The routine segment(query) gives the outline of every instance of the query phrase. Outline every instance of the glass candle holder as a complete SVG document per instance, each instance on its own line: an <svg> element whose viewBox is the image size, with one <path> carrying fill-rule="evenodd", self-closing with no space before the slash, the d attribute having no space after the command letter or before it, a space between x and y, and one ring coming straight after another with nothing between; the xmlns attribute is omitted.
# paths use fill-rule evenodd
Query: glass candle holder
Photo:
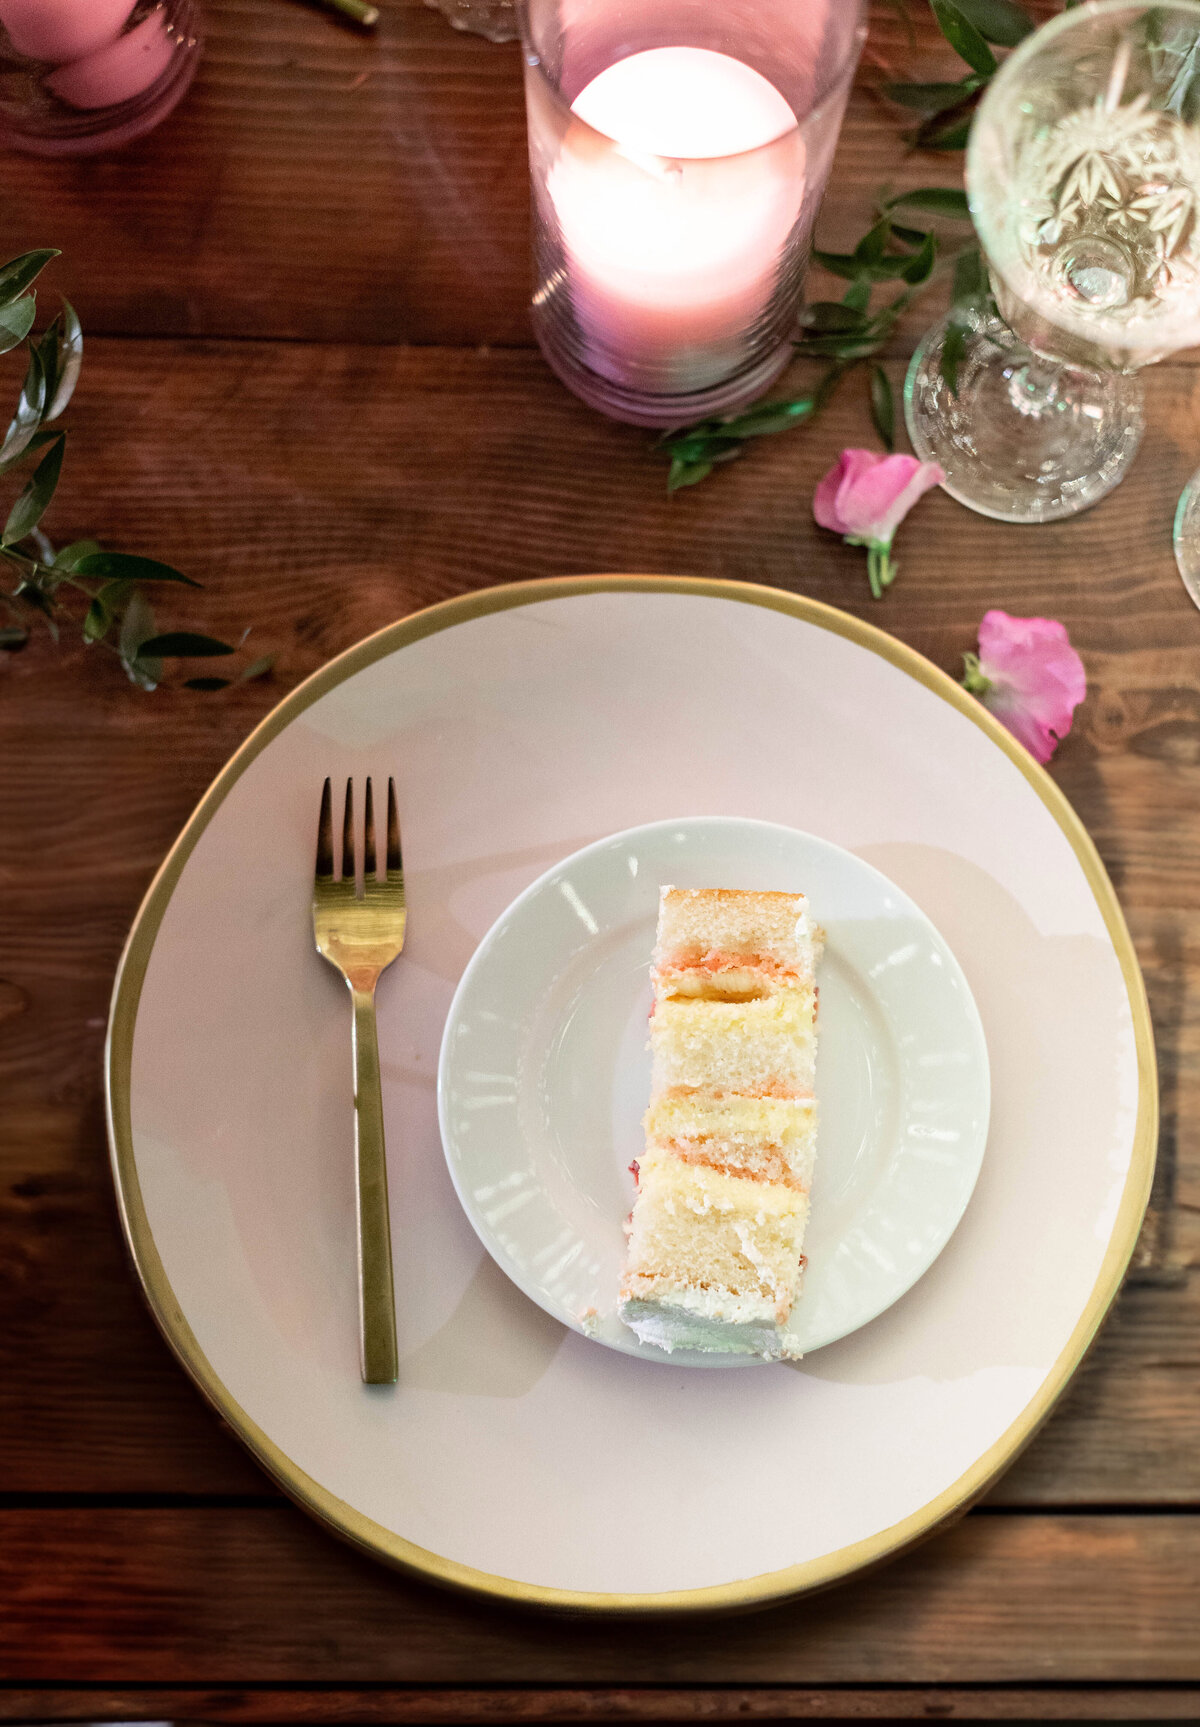
<svg viewBox="0 0 1200 1727"><path fill-rule="evenodd" d="M647 426L670 427L739 408L766 388L789 361L811 238L864 32L861 0L640 0L521 0L521 16L533 198L535 334L549 364L576 395L612 417Z"/></svg>
<svg viewBox="0 0 1200 1727"><path fill-rule="evenodd" d="M200 8L195 0L0 0L0 141L25 152L47 156L85 155L124 144L151 130L175 107L194 77L201 46Z"/></svg>

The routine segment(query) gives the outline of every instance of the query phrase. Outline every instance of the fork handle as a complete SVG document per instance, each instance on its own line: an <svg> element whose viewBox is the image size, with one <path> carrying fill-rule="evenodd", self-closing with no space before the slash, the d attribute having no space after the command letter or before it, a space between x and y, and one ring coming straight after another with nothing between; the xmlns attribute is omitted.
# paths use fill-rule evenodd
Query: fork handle
<svg viewBox="0 0 1200 1727"><path fill-rule="evenodd" d="M355 1080L355 1133L361 1361L362 1379L367 1384L393 1383L397 1379L398 1365L385 1144L374 991L352 988Z"/></svg>

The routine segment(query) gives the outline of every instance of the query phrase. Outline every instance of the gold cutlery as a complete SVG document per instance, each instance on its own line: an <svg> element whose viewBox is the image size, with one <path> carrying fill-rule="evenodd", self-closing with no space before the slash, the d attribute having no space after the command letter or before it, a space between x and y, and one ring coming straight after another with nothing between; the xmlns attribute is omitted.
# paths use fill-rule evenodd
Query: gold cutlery
<svg viewBox="0 0 1200 1727"><path fill-rule="evenodd" d="M347 781L342 836L341 877L335 880L331 780L325 779L319 821L313 903L313 927L318 952L344 977L352 995L355 1096L355 1132L361 1368L365 1384L393 1383L397 1377L397 1350L384 1132L374 992L380 975L400 954L405 938L406 904L394 781L388 781L385 876L378 880L372 781L366 779L364 822L364 876L362 897L357 893L352 779Z"/></svg>

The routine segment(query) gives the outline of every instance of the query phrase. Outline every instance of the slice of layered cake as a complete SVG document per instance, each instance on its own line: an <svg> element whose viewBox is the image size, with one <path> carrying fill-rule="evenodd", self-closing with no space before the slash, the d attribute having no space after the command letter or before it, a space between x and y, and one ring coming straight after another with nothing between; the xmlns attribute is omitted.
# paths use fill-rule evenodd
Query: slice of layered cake
<svg viewBox="0 0 1200 1727"><path fill-rule="evenodd" d="M637 1163L638 1190L630 1221L619 1312L640 1339L670 1350L678 1347L779 1357L787 1353L782 1334L799 1288L815 1147L816 971L822 940L801 894L667 888L661 892L651 1031L654 1066L645 1151Z"/></svg>

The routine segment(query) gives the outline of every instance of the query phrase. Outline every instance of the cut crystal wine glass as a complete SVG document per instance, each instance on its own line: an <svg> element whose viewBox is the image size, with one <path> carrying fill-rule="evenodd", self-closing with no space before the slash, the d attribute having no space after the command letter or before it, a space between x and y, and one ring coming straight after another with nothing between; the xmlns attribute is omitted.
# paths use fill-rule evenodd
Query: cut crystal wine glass
<svg viewBox="0 0 1200 1727"><path fill-rule="evenodd" d="M1138 369L1200 340L1200 5L1191 0L1147 7L1120 0L1092 0L1054 20L1021 43L993 79L972 127L967 158L967 196L989 269L994 302L954 309L922 342L909 369L904 400L909 433L919 457L941 463L949 493L983 514L1016 522L1042 522L1070 515L1096 502L1120 481L1137 451L1143 425Z"/></svg>

